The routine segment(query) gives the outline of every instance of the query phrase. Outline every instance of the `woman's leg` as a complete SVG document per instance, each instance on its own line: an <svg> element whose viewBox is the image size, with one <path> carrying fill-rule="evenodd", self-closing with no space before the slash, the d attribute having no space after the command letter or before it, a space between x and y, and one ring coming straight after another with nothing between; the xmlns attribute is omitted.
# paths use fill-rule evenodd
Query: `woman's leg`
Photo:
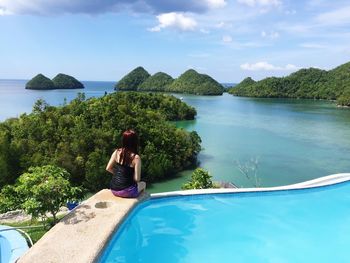
<svg viewBox="0 0 350 263"><path fill-rule="evenodd" d="M138 191L140 193L145 190L146 186L146 183L143 181L141 181L137 183Z"/></svg>

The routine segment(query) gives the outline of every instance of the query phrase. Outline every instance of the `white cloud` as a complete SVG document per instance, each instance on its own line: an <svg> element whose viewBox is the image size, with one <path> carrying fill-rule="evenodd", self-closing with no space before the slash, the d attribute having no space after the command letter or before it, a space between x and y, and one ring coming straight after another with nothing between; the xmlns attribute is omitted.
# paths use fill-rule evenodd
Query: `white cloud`
<svg viewBox="0 0 350 263"><path fill-rule="evenodd" d="M288 64L285 66L284 67L276 66L264 61L261 62L253 63L254 64L246 63L245 63L241 65L240 66L241 69L251 71L294 71L300 68L292 64Z"/></svg>
<svg viewBox="0 0 350 263"><path fill-rule="evenodd" d="M232 38L232 37L228 35L224 35L222 38L222 41L225 43L231 43L233 39Z"/></svg>
<svg viewBox="0 0 350 263"><path fill-rule="evenodd" d="M299 45L300 47L314 49L323 49L327 47L324 45L319 44L315 43L303 43Z"/></svg>
<svg viewBox="0 0 350 263"><path fill-rule="evenodd" d="M268 6L277 6L281 5L281 1L279 0L237 0L237 2L242 4L250 6L250 7L261 6L267 7Z"/></svg>
<svg viewBox="0 0 350 263"><path fill-rule="evenodd" d="M197 25L197 21L190 17L186 17L185 15L181 13L171 12L172 13L167 13L158 15L157 17L159 24L159 25L149 29L149 31L156 32L160 31L165 28L173 28L178 29L184 31L191 31L195 29Z"/></svg>
<svg viewBox="0 0 350 263"><path fill-rule="evenodd" d="M225 7L227 3L226 2L225 0L206 0L207 4L208 4L209 8L220 8Z"/></svg>
<svg viewBox="0 0 350 263"><path fill-rule="evenodd" d="M316 22L326 25L343 25L350 24L350 6L348 6L328 12L320 14L316 17Z"/></svg>
<svg viewBox="0 0 350 263"><path fill-rule="evenodd" d="M278 32L272 31L269 32L263 31L262 30L261 35L263 38L267 38L274 39L279 38L279 36L280 36Z"/></svg>
<svg viewBox="0 0 350 263"><path fill-rule="evenodd" d="M202 29L204 28L200 29L200 32L204 34L210 34L210 31L206 29Z"/></svg>

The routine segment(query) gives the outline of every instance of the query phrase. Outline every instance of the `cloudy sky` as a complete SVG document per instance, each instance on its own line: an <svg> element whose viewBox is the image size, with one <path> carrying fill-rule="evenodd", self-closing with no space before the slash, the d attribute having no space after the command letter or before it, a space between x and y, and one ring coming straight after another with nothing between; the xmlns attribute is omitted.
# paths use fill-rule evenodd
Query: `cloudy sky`
<svg viewBox="0 0 350 263"><path fill-rule="evenodd" d="M258 79L268 76L280 76L287 75L302 67L315 67L329 69L346 62L350 61L350 0L102 0L0 0L0 79L27 79L40 72L51 78L60 72L70 74L81 80L118 80L126 73L139 65L143 66L152 74L162 70L176 77L187 69L192 68L212 76L221 82L238 82L248 76Z"/></svg>

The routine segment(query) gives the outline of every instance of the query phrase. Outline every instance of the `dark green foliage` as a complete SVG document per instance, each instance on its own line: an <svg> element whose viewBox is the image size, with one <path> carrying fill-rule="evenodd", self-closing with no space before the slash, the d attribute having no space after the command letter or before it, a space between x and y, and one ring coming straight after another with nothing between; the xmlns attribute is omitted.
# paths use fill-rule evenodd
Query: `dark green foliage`
<svg viewBox="0 0 350 263"><path fill-rule="evenodd" d="M191 68L184 73L167 87L165 91L171 92L186 93L200 95L222 95L224 90L223 86L209 76L204 74L200 74Z"/></svg>
<svg viewBox="0 0 350 263"><path fill-rule="evenodd" d="M196 189L203 189L214 188L213 183L211 179L212 177L207 171L201 168L197 168L192 174L191 176L191 180L183 185L182 188L183 190Z"/></svg>
<svg viewBox="0 0 350 263"><path fill-rule="evenodd" d="M46 77L42 74L39 74L33 78L28 82L27 81L25 89L35 89L42 90L51 89L55 89L55 85L54 85L53 81Z"/></svg>
<svg viewBox="0 0 350 263"><path fill-rule="evenodd" d="M84 85L76 79L74 77L64 74L60 73L52 80L54 84L56 89L83 89L84 87Z"/></svg>
<svg viewBox="0 0 350 263"><path fill-rule="evenodd" d="M150 77L150 74L142 67L138 67L136 68L126 75L115 85L115 89L122 90L131 90L136 91L141 84L148 78Z"/></svg>
<svg viewBox="0 0 350 263"><path fill-rule="evenodd" d="M272 77L253 83L242 82L229 91L231 94L239 96L258 97L289 98L325 99L332 100L337 100L338 104L350 106L350 63L347 63L329 71L312 68L306 69L302 69L286 77L278 78Z"/></svg>
<svg viewBox="0 0 350 263"><path fill-rule="evenodd" d="M18 176L32 166L40 166L48 164L54 164L64 168L71 174L70 181L75 185L83 185L91 191L95 191L107 187L111 176L105 171L106 165L114 149L120 146L121 133L128 128L136 130L140 138L140 153L142 160L142 179L150 182L167 177L196 161L197 154L200 150L200 137L194 132L190 133L177 127L168 121L188 119L193 119L196 114L195 109L188 106L180 100L170 95L146 93L126 92L119 92L99 98L92 98L85 101L85 96L81 94L69 104L62 107L51 107L41 100L37 102L31 115L23 114L20 118L8 120L0 124L0 154L6 155L13 151L14 155L9 155L0 166L6 172L1 175L0 186L13 183Z"/></svg>
<svg viewBox="0 0 350 263"><path fill-rule="evenodd" d="M172 77L167 74L162 72L158 72L147 79L138 87L138 90L143 91L165 91L165 88L173 82L174 80Z"/></svg>

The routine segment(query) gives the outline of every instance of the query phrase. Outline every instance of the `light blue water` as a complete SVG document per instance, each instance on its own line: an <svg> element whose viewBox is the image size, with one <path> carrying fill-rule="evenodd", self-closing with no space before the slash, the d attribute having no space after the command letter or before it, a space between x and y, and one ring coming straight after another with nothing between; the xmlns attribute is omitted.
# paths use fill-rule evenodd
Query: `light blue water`
<svg viewBox="0 0 350 263"><path fill-rule="evenodd" d="M103 96L106 91L108 93L113 92L115 82L107 82L85 81L81 82L85 85L85 89L63 90L26 90L25 87L27 80L0 80L0 122L11 117L17 117L23 113L30 113L35 102L39 99L43 99L51 105L56 106L64 104L64 98L68 102L75 98L79 92L84 92L87 98L90 97L96 97Z"/></svg>
<svg viewBox="0 0 350 263"><path fill-rule="evenodd" d="M99 262L163 262L172 263L251 262L293 262L349 262L350 256L350 182L333 186L308 190L295 190L263 193L221 194L167 198L147 201L136 208L126 220L111 240Z"/></svg>
<svg viewBox="0 0 350 263"><path fill-rule="evenodd" d="M9 230L3 231L6 229L11 227L0 225L0 263L13 263L29 249L27 243L25 239L20 233L15 230Z"/></svg>

